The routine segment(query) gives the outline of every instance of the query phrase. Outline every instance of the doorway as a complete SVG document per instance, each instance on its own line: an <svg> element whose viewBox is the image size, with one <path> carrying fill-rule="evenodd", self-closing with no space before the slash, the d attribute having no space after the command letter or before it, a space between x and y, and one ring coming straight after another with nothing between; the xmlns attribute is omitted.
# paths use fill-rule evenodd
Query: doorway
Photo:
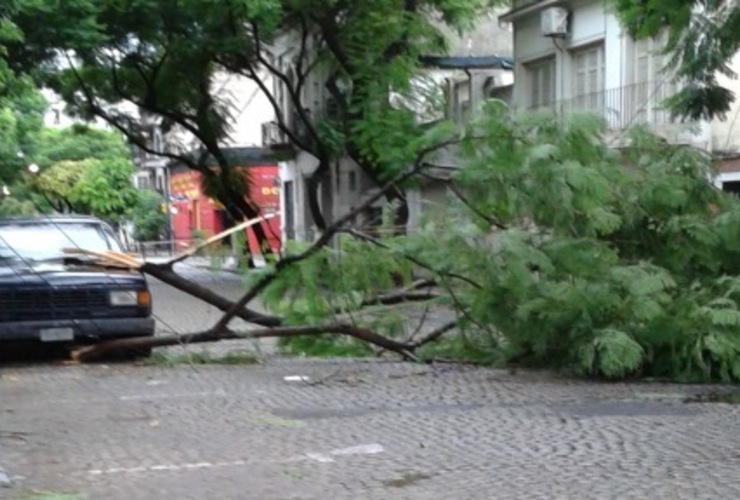
<svg viewBox="0 0 740 500"><path fill-rule="evenodd" d="M285 223L285 231L286 239L291 240L295 240L295 224L294 191L294 185L293 181L287 181L283 183L284 208L285 212L283 215Z"/></svg>

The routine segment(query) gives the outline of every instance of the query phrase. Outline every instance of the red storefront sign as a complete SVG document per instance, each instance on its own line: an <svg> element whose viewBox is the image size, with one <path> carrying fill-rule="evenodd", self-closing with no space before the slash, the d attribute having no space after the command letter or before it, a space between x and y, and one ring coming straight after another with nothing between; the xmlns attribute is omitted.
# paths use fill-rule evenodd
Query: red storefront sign
<svg viewBox="0 0 740 500"><path fill-rule="evenodd" d="M200 173L192 170L174 171L170 177L171 226L178 249L188 246L196 236L207 237L220 232L234 224L219 202L206 196L202 191ZM250 198L259 209L261 216L279 212L279 195L278 166L261 166L237 167L245 177L245 185L249 187ZM275 253L280 249L280 217L279 215L261 224L268 236L268 242ZM260 253L259 246L252 229L248 227L246 231L251 253Z"/></svg>

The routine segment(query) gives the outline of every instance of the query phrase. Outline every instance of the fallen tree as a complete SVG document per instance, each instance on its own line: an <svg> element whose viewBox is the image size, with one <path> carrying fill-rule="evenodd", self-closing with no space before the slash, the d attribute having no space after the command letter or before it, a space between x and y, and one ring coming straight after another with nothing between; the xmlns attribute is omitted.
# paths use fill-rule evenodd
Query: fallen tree
<svg viewBox="0 0 740 500"><path fill-rule="evenodd" d="M93 360L114 351L124 349L143 349L184 344L210 342L238 338L288 337L322 334L337 334L346 335L398 354L407 359L416 359L412 352L455 327L453 322L438 327L421 340L401 342L355 324L337 322L308 326L295 326L283 325L284 319L278 316L265 315L248 308L248 304L292 267L303 263L327 247L334 237L346 228L347 224L400 183L418 174L426 167L425 159L428 155L457 141L457 139L448 139L423 149L410 169L398 175L357 207L337 220L321 234L317 240L300 253L286 256L260 275L239 300L231 301L198 284L184 278L174 271L173 266L205 247L239 230L260 222L264 217L252 219L211 238L173 258L163 263L142 262L128 255L114 252L95 252L77 248L66 249L67 253L81 253L98 259L99 265L109 267L120 266L139 270L223 310L224 314L212 328L207 331L176 335L130 338L105 341L75 350L71 354L73 359L79 361ZM374 293L359 300L359 308L376 305L391 305L420 301L430 301L440 296L429 289L436 284L431 279L410 280L409 284L401 289L386 293ZM267 328L238 333L228 328L229 322L236 317ZM335 313L340 314L344 312L341 308L334 308ZM427 288L423 293L417 290Z"/></svg>
<svg viewBox="0 0 740 500"><path fill-rule="evenodd" d="M221 319L208 331L150 339L112 341L76 351L77 360L90 360L115 348L148 347L239 338L276 337L285 343L307 338L327 343L360 342L411 360L425 360L445 347L462 359L561 369L577 374L603 377L654 376L685 380L740 380L740 246L740 202L706 182L713 174L713 159L703 151L684 146L672 146L641 128L620 137L626 146L617 152L603 138L603 123L595 117L514 116L502 105L493 103L460 142L465 165L455 176L457 201L427 220L414 234L377 233L371 236L351 223L353 213L341 218L314 243L287 249L282 260L250 275L250 283L240 300L230 302ZM257 296L280 323L239 332L228 327L232 318L247 316L248 307ZM407 332L412 316L409 303L423 308L418 322L428 320L428 310L452 312L452 316L423 334ZM423 156L404 175L413 176L425 171Z"/></svg>
<svg viewBox="0 0 740 500"><path fill-rule="evenodd" d="M178 345L186 345L234 339L254 339L282 337L280 338L322 334L339 334L348 336L400 355L403 359L417 361L414 351L437 339L441 335L454 328L454 321L437 328L421 339L413 342L400 342L378 334L370 330L349 324L338 323L310 326L292 326L268 328L245 331L235 331L227 328L217 331L210 330L193 333L174 335L166 335L154 337L136 337L112 340L81 348L72 352L72 359L81 362L94 360L120 350L135 350Z"/></svg>

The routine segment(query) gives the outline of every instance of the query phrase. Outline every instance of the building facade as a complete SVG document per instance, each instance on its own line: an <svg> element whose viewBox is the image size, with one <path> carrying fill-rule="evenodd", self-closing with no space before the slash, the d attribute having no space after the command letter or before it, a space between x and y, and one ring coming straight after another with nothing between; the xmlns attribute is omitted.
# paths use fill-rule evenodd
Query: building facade
<svg viewBox="0 0 740 500"><path fill-rule="evenodd" d="M513 81L511 68L502 68L501 62L511 55L511 33L508 28L499 26L495 13L479 20L476 28L466 33L457 33L444 29L451 42L451 52L439 57L426 58L424 77L446 88L447 102L439 116L452 119L461 124L468 120L480 100L491 98L509 99ZM310 240L316 235L315 225L308 206L309 179L319 166L318 160L307 151L297 150L293 155L280 163L282 229L283 239ZM318 196L324 217L329 221L349 212L375 193L378 187L349 157L340 157L335 160L319 190ZM325 85L327 77L318 64L307 76L300 95L301 105L308 116L316 117L331 113L331 99ZM426 181L421 186L406 193L409 212L409 226L417 224L427 209L445 204L447 193L446 180ZM296 61L300 45L291 34L286 34L274 44L271 51L272 63L287 75L288 81L294 81ZM281 121L301 135L300 121L296 119L296 110L282 82L275 80L273 92L282 112ZM265 147L282 148L289 146L290 141L281 131L276 120L263 124L263 143ZM443 171L448 166L455 168L459 167L454 151L445 151L435 159ZM384 201L380 200L367 212L376 214L381 211ZM433 121L435 117L419 116L420 121Z"/></svg>
<svg viewBox="0 0 740 500"><path fill-rule="evenodd" d="M667 64L669 56L662 53L665 41L664 34L645 40L635 40L621 26L608 0L515 0L513 8L501 16L500 21L512 26L514 39L515 81L512 102L517 109L528 110L547 108L557 112L590 111L603 116L612 137L617 143L622 131L633 125L644 124L672 143L690 145L711 152L720 157L736 156L740 149L740 129L732 129L738 109L736 104L728 115L729 120L682 122L673 121L663 101L680 89ZM721 185L734 167L728 165L720 173L716 184ZM721 82L737 93L740 83L720 77Z"/></svg>

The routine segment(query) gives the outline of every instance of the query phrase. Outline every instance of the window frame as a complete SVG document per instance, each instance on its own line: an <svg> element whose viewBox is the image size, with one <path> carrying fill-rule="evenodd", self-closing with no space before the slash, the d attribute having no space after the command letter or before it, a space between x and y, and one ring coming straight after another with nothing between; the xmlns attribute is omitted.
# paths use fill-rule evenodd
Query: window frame
<svg viewBox="0 0 740 500"><path fill-rule="evenodd" d="M525 64L527 80L527 96L529 107L533 109L540 108L551 107L556 101L557 96L556 73L556 59L554 54ZM549 72L549 91L546 90L546 80L545 75Z"/></svg>

